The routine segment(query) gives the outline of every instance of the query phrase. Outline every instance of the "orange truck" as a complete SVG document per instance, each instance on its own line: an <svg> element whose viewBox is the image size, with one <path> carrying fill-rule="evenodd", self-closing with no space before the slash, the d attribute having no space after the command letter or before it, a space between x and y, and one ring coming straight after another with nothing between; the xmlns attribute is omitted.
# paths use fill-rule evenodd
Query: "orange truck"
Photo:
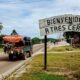
<svg viewBox="0 0 80 80"><path fill-rule="evenodd" d="M4 36L3 39L5 44L4 47L4 52L9 54L9 60L20 59L24 60L28 57L31 57L33 51L32 50L32 43L30 38L29 37L15 36Z"/></svg>

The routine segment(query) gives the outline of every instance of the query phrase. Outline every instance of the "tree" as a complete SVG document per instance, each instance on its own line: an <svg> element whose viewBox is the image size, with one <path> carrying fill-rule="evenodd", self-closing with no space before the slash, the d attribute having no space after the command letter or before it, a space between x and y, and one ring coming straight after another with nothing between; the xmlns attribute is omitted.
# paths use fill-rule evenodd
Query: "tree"
<svg viewBox="0 0 80 80"><path fill-rule="evenodd" d="M52 43L57 42L57 39L51 38L47 38L47 41L54 42Z"/></svg>
<svg viewBox="0 0 80 80"><path fill-rule="evenodd" d="M35 44L44 43L44 38L41 39L37 37L35 37L32 39L32 43ZM57 42L57 39L51 38L47 38L47 42L50 42L48 41L55 43L53 42Z"/></svg>
<svg viewBox="0 0 80 80"><path fill-rule="evenodd" d="M6 35L0 35L0 44L4 43L3 42L3 37Z"/></svg>
<svg viewBox="0 0 80 80"><path fill-rule="evenodd" d="M32 39L32 43L34 44L38 44L42 41L38 38L36 37Z"/></svg>
<svg viewBox="0 0 80 80"><path fill-rule="evenodd" d="M3 30L3 26L1 22L0 23L0 35L1 33L2 28Z"/></svg>
<svg viewBox="0 0 80 80"><path fill-rule="evenodd" d="M77 45L77 43L80 47L80 32L68 31L64 33L63 36L65 37L67 42L71 44L71 38L74 40L72 41L74 45ZM75 41L75 42L74 43L74 41Z"/></svg>

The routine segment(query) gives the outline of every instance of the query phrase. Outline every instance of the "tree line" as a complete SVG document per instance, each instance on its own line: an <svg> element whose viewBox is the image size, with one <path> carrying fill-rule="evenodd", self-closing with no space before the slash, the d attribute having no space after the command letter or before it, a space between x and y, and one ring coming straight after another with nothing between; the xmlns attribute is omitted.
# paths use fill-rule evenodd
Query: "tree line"
<svg viewBox="0 0 80 80"><path fill-rule="evenodd" d="M33 37L35 38L32 38L32 44L35 44L44 43L44 38L41 39L37 37ZM47 38L47 42L52 42L53 43L58 41L58 39L51 38Z"/></svg>

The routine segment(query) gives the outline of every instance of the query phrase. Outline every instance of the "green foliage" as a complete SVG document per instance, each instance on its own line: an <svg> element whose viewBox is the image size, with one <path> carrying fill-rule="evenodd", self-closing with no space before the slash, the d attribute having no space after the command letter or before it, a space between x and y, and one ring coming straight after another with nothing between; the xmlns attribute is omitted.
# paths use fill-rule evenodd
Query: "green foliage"
<svg viewBox="0 0 80 80"><path fill-rule="evenodd" d="M53 38L47 38L47 42L49 42L49 41L54 43L55 42L59 41L58 40ZM44 39L41 39L42 42L44 42Z"/></svg>
<svg viewBox="0 0 80 80"><path fill-rule="evenodd" d="M32 39L32 43L34 44L38 44L42 42L43 43L44 43L44 39L41 39L37 37L36 37ZM57 42L59 40L52 38L47 38L47 42L50 42L48 41L53 42Z"/></svg>
<svg viewBox="0 0 80 80"><path fill-rule="evenodd" d="M4 35L0 35L0 45L3 41L3 39Z"/></svg>
<svg viewBox="0 0 80 80"><path fill-rule="evenodd" d="M32 39L32 44L39 44L41 40L38 38L36 37Z"/></svg>
<svg viewBox="0 0 80 80"><path fill-rule="evenodd" d="M48 38L48 41L53 42L53 43L58 41L57 40L57 39L52 38Z"/></svg>
<svg viewBox="0 0 80 80"><path fill-rule="evenodd" d="M1 22L0 25L0 32L1 34L1 30L3 29L3 26Z"/></svg>
<svg viewBox="0 0 80 80"><path fill-rule="evenodd" d="M71 38L73 38L75 34L79 36L80 36L80 32L68 31L64 33L63 36L67 39L65 40L69 43L71 43L70 37Z"/></svg>

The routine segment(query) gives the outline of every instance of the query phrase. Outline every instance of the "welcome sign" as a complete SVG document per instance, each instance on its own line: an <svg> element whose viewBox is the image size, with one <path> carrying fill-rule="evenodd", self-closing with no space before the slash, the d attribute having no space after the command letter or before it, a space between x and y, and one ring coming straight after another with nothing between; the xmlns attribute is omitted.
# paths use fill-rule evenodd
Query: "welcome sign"
<svg viewBox="0 0 80 80"><path fill-rule="evenodd" d="M66 15L56 16L52 17L39 20L40 36L41 34L41 36L45 35L54 34L52 33L60 32L71 31L80 32L80 15L76 15L68 14Z"/></svg>

